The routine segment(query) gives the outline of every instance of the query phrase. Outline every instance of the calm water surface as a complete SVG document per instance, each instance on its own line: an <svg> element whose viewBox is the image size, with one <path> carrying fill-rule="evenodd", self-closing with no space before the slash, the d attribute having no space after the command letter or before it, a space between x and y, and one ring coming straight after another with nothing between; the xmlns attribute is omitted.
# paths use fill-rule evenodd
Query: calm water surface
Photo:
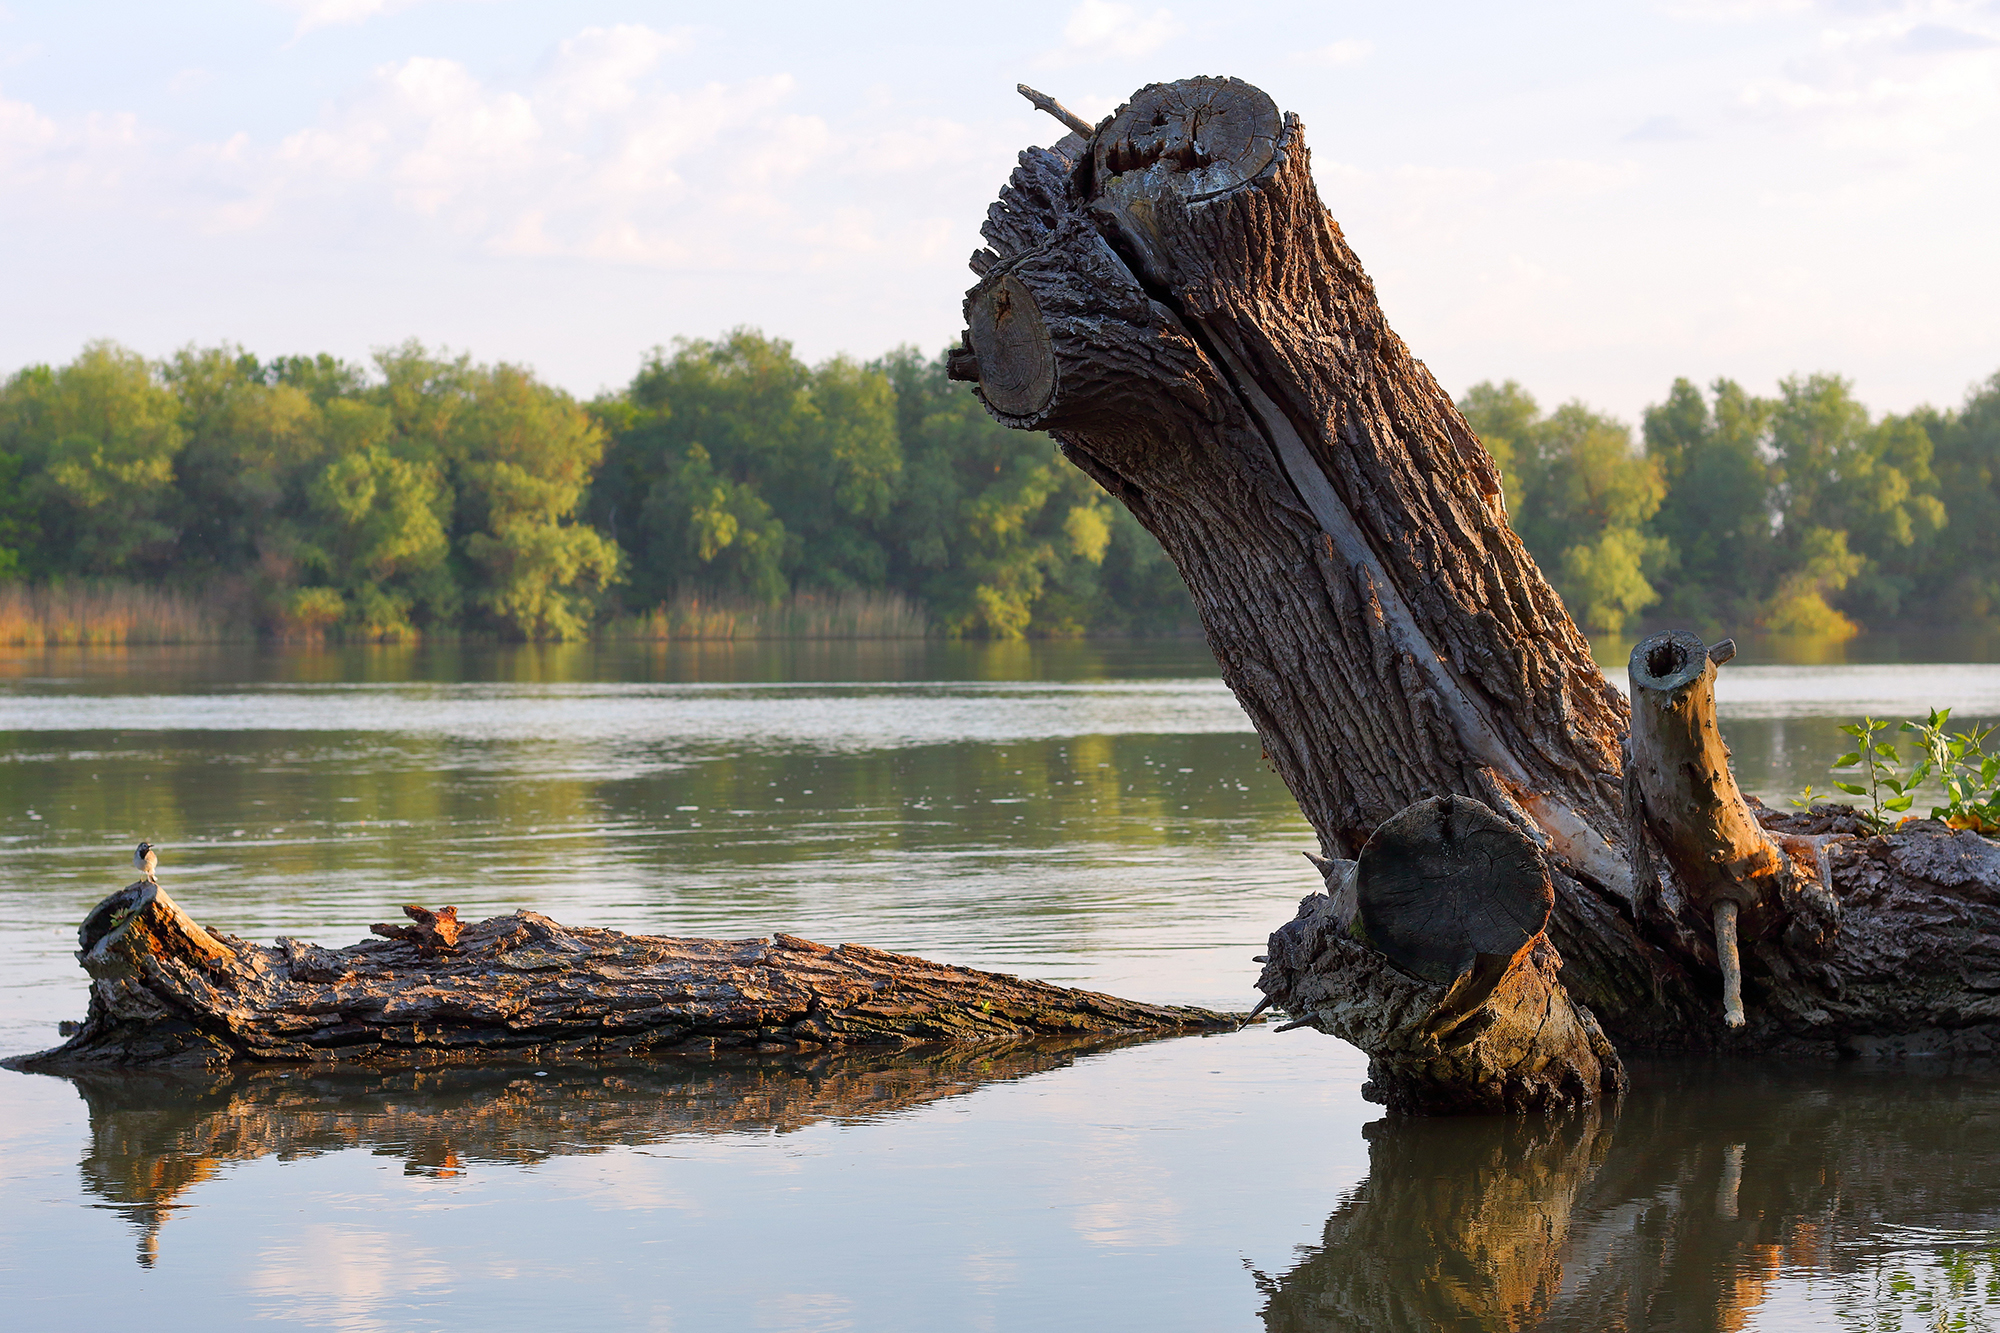
<svg viewBox="0 0 2000 1333"><path fill-rule="evenodd" d="M233 1327L271 1319L339 1329L588 1326L690 1329L2000 1328L2000 1080L1981 1073L1647 1066L1617 1112L1558 1121L1387 1122L1358 1097L1364 1058L1328 1038L1260 1029L1149 1043L402 1074L48 1078L0 1072L0 1294L10 1327ZM531 905L560 919L656 933L850 940L1162 1001L1245 1007L1263 938L1313 886L1310 835L1199 643L975 646L910 643L15 654L0 666L0 1052L46 1047L85 1004L74 924L129 875L129 847L143 835L163 845L161 881L205 924L266 941L283 932L346 944L405 901L454 902L471 918ZM1759 663L1755 645L1722 674L1722 714L1745 787L1776 803L1824 775L1843 720L1953 705L1960 720L2000 717L2000 670L1977 648L1959 665Z"/></svg>

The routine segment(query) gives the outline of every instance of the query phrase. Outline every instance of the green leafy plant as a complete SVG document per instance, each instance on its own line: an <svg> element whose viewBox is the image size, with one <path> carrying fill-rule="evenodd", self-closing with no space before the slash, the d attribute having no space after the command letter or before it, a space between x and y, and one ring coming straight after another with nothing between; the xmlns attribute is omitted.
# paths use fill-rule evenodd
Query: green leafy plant
<svg viewBox="0 0 2000 1333"><path fill-rule="evenodd" d="M1850 795L1866 798L1870 805L1856 808L1860 817L1878 831L1889 827L1913 805L1919 787L1934 780L1942 791L1945 803L1932 806L1929 816L1956 827L2000 836L2000 753L1986 753L1983 742L1997 730L1993 725L1955 732L1947 731L1951 709L1932 709L1924 722L1903 721L1898 729L1917 738L1907 746L1912 757L1906 770L1897 746L1886 739L1892 724L1872 717L1840 729L1856 740L1856 748L1834 760L1835 787ZM1818 794L1810 784L1793 805L1809 809Z"/></svg>
<svg viewBox="0 0 2000 1333"><path fill-rule="evenodd" d="M1866 717L1861 724L1842 725L1841 730L1857 740L1857 748L1837 758L1831 767L1835 773L1866 779L1866 784L1835 779L1834 786L1847 794L1869 798L1871 806L1858 812L1877 828L1885 828L1892 822L1888 816L1908 811L1914 800L1913 788L1921 777L1904 774L1897 748L1891 741L1876 739L1890 731L1891 723Z"/></svg>
<svg viewBox="0 0 2000 1333"><path fill-rule="evenodd" d="M1934 774L1943 792L1946 804L1932 807L1931 816L1954 826L1984 832L2000 832L2000 753L1986 753L1982 742L1996 730L1991 725L1953 733L1945 732L1951 709L1933 709L1925 723L1903 722L1901 730L1916 734L1919 757L1907 785L1912 787Z"/></svg>

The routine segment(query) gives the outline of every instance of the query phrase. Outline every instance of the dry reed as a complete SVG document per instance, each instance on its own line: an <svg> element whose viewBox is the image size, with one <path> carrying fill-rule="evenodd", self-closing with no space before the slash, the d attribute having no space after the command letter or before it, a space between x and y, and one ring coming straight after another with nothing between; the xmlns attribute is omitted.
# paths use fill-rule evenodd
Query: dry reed
<svg viewBox="0 0 2000 1333"><path fill-rule="evenodd" d="M221 593L194 594L121 582L59 582L38 586L15 583L0 585L0 646L76 646L207 643L252 637L231 598Z"/></svg>
<svg viewBox="0 0 2000 1333"><path fill-rule="evenodd" d="M921 607L898 593L861 591L832 594L797 593L774 605L710 601L684 594L643 614L611 622L603 633L605 638L647 640L814 639L901 639L926 637L931 627Z"/></svg>

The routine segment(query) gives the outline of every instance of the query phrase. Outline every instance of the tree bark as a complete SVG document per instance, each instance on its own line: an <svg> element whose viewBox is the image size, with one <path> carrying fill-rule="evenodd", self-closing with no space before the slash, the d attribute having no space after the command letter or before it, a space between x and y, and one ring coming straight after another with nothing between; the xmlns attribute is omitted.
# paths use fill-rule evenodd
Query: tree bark
<svg viewBox="0 0 2000 1333"><path fill-rule="evenodd" d="M766 1050L1236 1028L1243 1018L1189 1007L1157 1006L937 963L851 944L833 948L787 935L736 941L637 936L563 925L528 911L464 926L455 948L413 938L372 939L335 951L285 938L274 948L206 931L153 883L139 882L104 900L81 926L79 959L92 978L89 1015L64 1046L7 1062L16 1069L61 1070L101 1065L222 1067L234 1062L309 1061L389 1066L450 1064L493 1059L549 1061L671 1051Z"/></svg>
<svg viewBox="0 0 2000 1333"><path fill-rule="evenodd" d="M1148 87L1096 128L1026 152L987 217L953 375L976 382L993 416L1011 427L1051 431L1061 449L1154 533L1187 582L1217 662L1331 860L1351 858L1383 821L1420 799L1451 793L1486 803L1537 843L1550 863L1554 900L1547 936L1563 961L1562 980L1620 1042L1642 1046L1826 1049L1889 1037L1992 1045L2000 1016L1971 985L1908 975L1836 1017L1833 1005L1862 976L1879 977L1855 910L1825 949L1788 946L1785 900L1745 935L1742 984L1752 1015L1740 1032L1724 1028L1713 918L1689 892L1624 790L1628 709L1507 522L1497 469L1441 387L1386 323L1372 284L1317 195L1299 120L1239 80L1204 78ZM2000 883L1989 867L1968 882L1903 881L1878 924L1897 940L1942 913L1975 972L1993 967L2000 928L1976 901ZM1939 837L1921 829L1885 841L1891 859Z"/></svg>
<svg viewBox="0 0 2000 1333"><path fill-rule="evenodd" d="M1372 1056L1363 1097L1411 1114L1514 1114L1586 1104L1617 1095L1625 1085L1622 1065L1592 1016L1569 997L1556 976L1561 961L1545 935L1552 897L1547 866L1533 842L1483 805L1460 796L1417 802L1378 829L1355 863L1335 862L1335 892L1306 897L1295 920L1272 934L1259 988L1295 1022L1343 1038Z"/></svg>

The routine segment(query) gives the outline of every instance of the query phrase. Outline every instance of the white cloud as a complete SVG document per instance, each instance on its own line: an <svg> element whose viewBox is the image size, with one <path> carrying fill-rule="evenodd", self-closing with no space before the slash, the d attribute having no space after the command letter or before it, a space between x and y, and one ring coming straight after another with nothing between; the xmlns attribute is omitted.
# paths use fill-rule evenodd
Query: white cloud
<svg viewBox="0 0 2000 1333"><path fill-rule="evenodd" d="M285 237L290 244L404 250L423 242L460 253L586 260L698 272L820 270L866 256L871 263L931 261L977 212L966 201L939 195L940 181L959 189L970 162L1004 160L1018 145L937 116L913 116L879 97L835 120L798 109L796 81L781 72L698 84L675 57L690 46L686 34L628 25L584 30L557 44L531 76L485 79L457 60L425 55L385 64L314 120L271 137L240 132L204 141L177 140L128 116L52 117L27 102L0 99L0 192L101 216L107 211L214 235Z"/></svg>
<svg viewBox="0 0 2000 1333"><path fill-rule="evenodd" d="M275 5L297 14L294 38L319 28L362 23L370 19L415 6L425 0L271 0Z"/></svg>
<svg viewBox="0 0 2000 1333"><path fill-rule="evenodd" d="M1941 145L1968 142L1987 128L2000 129L2000 37L1964 23L1942 24L1930 21L1956 6L1919 4L1894 6L1860 21L1821 29L1816 48L1789 61L1781 72L1750 82L1739 92L1739 108L1754 118L1791 120L1818 132L1829 148L1901 155L1927 152Z"/></svg>
<svg viewBox="0 0 2000 1333"><path fill-rule="evenodd" d="M1135 6L1102 0L1085 0L1072 11L1064 29L1064 45L1043 57L1043 64L1065 64L1112 59L1138 59L1151 54L1184 31L1184 25L1167 9L1158 9L1143 15Z"/></svg>
<svg viewBox="0 0 2000 1333"><path fill-rule="evenodd" d="M1813 8L1813 0L1676 0L1660 5L1661 12L1672 18L1702 22L1747 22L1805 12Z"/></svg>
<svg viewBox="0 0 2000 1333"><path fill-rule="evenodd" d="M1294 58L1294 63L1328 67L1337 67L1358 63L1373 53L1374 48L1371 42L1359 39L1342 39L1323 46L1299 53Z"/></svg>

